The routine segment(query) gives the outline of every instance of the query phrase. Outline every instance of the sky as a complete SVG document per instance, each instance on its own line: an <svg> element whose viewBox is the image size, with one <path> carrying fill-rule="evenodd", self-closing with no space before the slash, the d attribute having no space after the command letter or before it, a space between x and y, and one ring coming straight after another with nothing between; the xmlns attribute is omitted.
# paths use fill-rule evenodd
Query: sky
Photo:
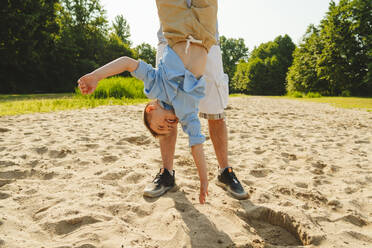
<svg viewBox="0 0 372 248"><path fill-rule="evenodd" d="M259 46L262 43L274 40L277 36L288 34L292 39L295 44L299 44L301 37L305 34L307 27L311 24L319 25L320 21L325 15L328 10L329 4L332 0L218 0L218 12L219 34L229 38L243 38L247 47L252 51L255 46ZM155 0L101 0L101 3L106 11L106 15L111 24L117 15L123 15L130 25L131 40L135 46L145 42L150 44L156 48L157 42L156 33L159 27L159 23ZM338 4L339 0L334 1Z"/></svg>

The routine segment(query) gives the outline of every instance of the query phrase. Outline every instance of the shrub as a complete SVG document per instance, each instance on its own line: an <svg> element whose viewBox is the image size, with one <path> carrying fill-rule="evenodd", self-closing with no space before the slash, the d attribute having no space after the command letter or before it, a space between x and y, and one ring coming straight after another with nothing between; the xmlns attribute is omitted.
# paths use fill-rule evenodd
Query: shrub
<svg viewBox="0 0 372 248"><path fill-rule="evenodd" d="M351 92L348 90L343 90L341 94L341 96L346 97L350 97L351 96Z"/></svg>
<svg viewBox="0 0 372 248"><path fill-rule="evenodd" d="M320 93L316 92L308 92L306 95L307 98L320 98L322 95Z"/></svg>
<svg viewBox="0 0 372 248"><path fill-rule="evenodd" d="M294 92L289 92L288 95L289 96L297 98L302 98L303 97L303 93L302 93L298 91L292 91Z"/></svg>
<svg viewBox="0 0 372 248"><path fill-rule="evenodd" d="M124 77L113 77L105 79L100 81L98 86L92 95L87 96L83 96L78 88L74 89L77 96L100 99L109 98L113 98L120 99L124 98L135 99L145 99L146 97L143 91L144 89L143 82L139 80L134 78Z"/></svg>

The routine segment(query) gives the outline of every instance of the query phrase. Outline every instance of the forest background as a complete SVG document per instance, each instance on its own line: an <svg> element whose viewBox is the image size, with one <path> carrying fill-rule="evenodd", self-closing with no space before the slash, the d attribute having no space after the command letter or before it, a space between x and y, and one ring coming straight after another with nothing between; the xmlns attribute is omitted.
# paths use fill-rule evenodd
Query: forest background
<svg viewBox="0 0 372 248"><path fill-rule="evenodd" d="M155 61L156 49L146 42L133 47L128 21L120 14L111 25L99 0L7 0L0 3L0 94L61 93L74 92L76 88L76 81L82 75L118 57L127 56L141 59L154 65ZM331 0L328 12L318 25L309 25L298 45L287 35L280 35L272 41L261 44L250 51L242 38L228 38L222 35L220 39L224 68L230 79L229 86L230 92L254 95L295 95L299 94L333 96L372 96L372 11L370 1L360 0L340 0L338 4ZM130 77L129 73L123 73L123 77Z"/></svg>

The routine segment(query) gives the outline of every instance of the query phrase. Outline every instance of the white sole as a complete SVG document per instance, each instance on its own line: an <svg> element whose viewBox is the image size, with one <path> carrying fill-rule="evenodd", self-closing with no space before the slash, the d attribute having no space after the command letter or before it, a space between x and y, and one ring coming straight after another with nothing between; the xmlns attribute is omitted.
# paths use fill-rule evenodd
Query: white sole
<svg viewBox="0 0 372 248"><path fill-rule="evenodd" d="M221 187L227 191L235 198L239 200L241 200L248 199L249 197L248 193L246 191L245 194L238 194L234 192L228 187L223 183L221 182L217 179L216 181L216 185L220 187Z"/></svg>

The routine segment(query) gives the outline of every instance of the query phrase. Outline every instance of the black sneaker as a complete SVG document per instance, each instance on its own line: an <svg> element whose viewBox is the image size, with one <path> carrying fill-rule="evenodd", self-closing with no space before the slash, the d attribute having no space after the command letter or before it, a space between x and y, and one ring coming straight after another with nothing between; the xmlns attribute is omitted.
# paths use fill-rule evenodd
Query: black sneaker
<svg viewBox="0 0 372 248"><path fill-rule="evenodd" d="M219 186L225 189L232 194L235 198L240 199L247 199L249 196L247 192L246 192L237 178L231 167L226 167L222 173L218 175L218 179L216 183Z"/></svg>
<svg viewBox="0 0 372 248"><path fill-rule="evenodd" d="M175 172L173 169L173 177L166 168L162 168L151 183L145 187L143 195L149 197L158 197L164 194L175 186Z"/></svg>

